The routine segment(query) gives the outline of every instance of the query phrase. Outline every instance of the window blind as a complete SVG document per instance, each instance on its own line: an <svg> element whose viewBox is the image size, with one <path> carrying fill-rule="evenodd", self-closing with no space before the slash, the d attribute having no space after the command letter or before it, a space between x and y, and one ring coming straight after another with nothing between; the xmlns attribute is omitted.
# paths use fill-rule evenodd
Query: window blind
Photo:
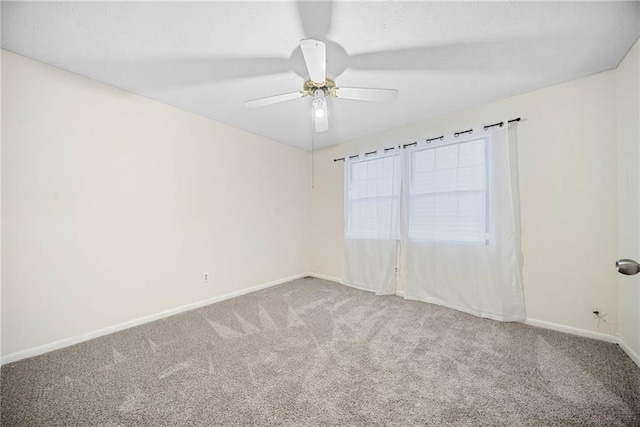
<svg viewBox="0 0 640 427"><path fill-rule="evenodd" d="M351 163L347 172L349 176L347 181L346 232L346 237L350 239L370 239L383 240L398 239L398 235L400 208L400 156L395 154L387 156L361 160Z"/></svg>
<svg viewBox="0 0 640 427"><path fill-rule="evenodd" d="M408 206L408 236L410 240L422 241L470 243L484 243L488 242L487 205L487 148L486 139L481 138L442 146L427 147L412 151L410 159L410 184Z"/></svg>

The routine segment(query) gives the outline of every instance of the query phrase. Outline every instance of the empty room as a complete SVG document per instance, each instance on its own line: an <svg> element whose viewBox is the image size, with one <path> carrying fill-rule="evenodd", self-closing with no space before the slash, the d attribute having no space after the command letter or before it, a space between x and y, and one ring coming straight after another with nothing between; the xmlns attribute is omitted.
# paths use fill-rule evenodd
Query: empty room
<svg viewBox="0 0 640 427"><path fill-rule="evenodd" d="M1 1L1 142L0 425L14 426L640 426L640 34L640 1L527 2L417 1L229 1L141 1Z"/></svg>

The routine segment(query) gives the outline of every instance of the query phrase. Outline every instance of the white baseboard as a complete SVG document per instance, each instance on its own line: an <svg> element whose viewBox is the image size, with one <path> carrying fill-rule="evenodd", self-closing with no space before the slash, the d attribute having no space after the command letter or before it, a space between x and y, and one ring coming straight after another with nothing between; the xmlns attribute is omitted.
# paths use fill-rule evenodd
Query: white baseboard
<svg viewBox="0 0 640 427"><path fill-rule="evenodd" d="M261 290L307 276L307 273L303 273L233 292L207 299L136 319L108 327L86 333L29 349L16 352L3 356L0 360L0 365L39 355L66 347L106 335L167 317L214 303Z"/></svg>
<svg viewBox="0 0 640 427"><path fill-rule="evenodd" d="M595 339L612 343L619 343L619 338L616 336L604 333L587 330L550 322L527 318L524 323L528 325L567 333L579 336Z"/></svg>
<svg viewBox="0 0 640 427"><path fill-rule="evenodd" d="M311 272L306 274L309 276L321 279L339 283L342 284L342 280L341 278L325 275L324 274L312 273Z"/></svg>
<svg viewBox="0 0 640 427"><path fill-rule="evenodd" d="M625 342L620 339L618 343L620 347L636 364L636 365L640 367L640 356L631 349Z"/></svg>

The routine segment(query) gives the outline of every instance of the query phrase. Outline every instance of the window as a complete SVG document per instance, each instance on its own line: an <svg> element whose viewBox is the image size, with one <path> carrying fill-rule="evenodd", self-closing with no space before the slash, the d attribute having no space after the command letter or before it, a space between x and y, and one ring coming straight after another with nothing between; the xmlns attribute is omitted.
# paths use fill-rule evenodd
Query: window
<svg viewBox="0 0 640 427"><path fill-rule="evenodd" d="M474 243L488 243L487 200L487 142L485 138L419 149L410 152L410 184L408 200L408 235L410 240L441 242Z"/></svg>
<svg viewBox="0 0 640 427"><path fill-rule="evenodd" d="M347 175L346 226L346 238L351 239L360 239L393 240L398 239L398 233L400 202L400 155L390 155L389 156L358 160L349 163L346 171Z"/></svg>

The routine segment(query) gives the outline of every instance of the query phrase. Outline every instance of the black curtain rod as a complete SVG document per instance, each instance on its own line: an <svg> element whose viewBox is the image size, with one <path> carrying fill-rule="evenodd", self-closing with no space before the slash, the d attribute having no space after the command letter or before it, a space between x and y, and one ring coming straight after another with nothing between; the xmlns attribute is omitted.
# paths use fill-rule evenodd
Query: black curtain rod
<svg viewBox="0 0 640 427"><path fill-rule="evenodd" d="M473 133L473 129L468 129L468 130L456 132L454 133L454 137L456 137L456 138L462 134L468 133L471 134Z"/></svg>
<svg viewBox="0 0 640 427"><path fill-rule="evenodd" d="M500 122L484 126L484 128L483 128L485 131L493 127L498 126L502 127L504 124L504 122L502 121ZM517 117L519 118L512 119L508 121L508 123L517 122L521 121L521 118Z"/></svg>
<svg viewBox="0 0 640 427"><path fill-rule="evenodd" d="M483 128L485 131L493 127L498 126L502 127L504 125L504 121L484 126ZM455 132L454 135L456 138L461 135L467 133L472 134L474 129L467 129L469 130ZM444 140L444 135L438 137L425 139L427 140L424 141L428 144L436 140ZM410 146L416 146L418 142L417 141L412 143L402 145L402 148L406 148ZM519 122L522 118L518 117L507 121L507 123ZM391 147L383 149L385 153L396 148L397 147ZM340 161L344 161L345 157L333 159L334 162ZM378 150L370 152L364 153L366 157L367 156L373 154ZM357 155L349 156L349 160L360 156L356 154Z"/></svg>
<svg viewBox="0 0 640 427"><path fill-rule="evenodd" d="M444 135L442 135L442 136L434 138L426 139L425 143L426 142L428 144L435 140L441 140L441 142L444 138Z"/></svg>
<svg viewBox="0 0 640 427"><path fill-rule="evenodd" d="M386 153L387 152L396 149L396 148L394 145L393 147L389 147L384 149L383 151ZM371 155L377 153L377 149L376 151L373 151L365 153L364 152L365 156ZM340 161L344 161L345 159L343 156L342 158L338 158L334 159L334 162ZM349 156L350 159L359 157L358 153L357 155Z"/></svg>

